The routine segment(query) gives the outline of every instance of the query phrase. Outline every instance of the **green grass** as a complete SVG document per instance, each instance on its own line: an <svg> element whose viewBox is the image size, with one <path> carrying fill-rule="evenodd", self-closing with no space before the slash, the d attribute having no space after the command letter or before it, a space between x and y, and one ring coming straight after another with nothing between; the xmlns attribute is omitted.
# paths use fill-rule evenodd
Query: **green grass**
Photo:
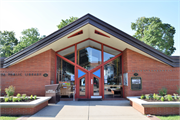
<svg viewBox="0 0 180 120"><path fill-rule="evenodd" d="M176 116L155 116L161 119L162 120L180 120L180 116L178 115L174 115Z"/></svg>
<svg viewBox="0 0 180 120"><path fill-rule="evenodd" d="M0 120L15 120L20 117L12 116L0 116Z"/></svg>

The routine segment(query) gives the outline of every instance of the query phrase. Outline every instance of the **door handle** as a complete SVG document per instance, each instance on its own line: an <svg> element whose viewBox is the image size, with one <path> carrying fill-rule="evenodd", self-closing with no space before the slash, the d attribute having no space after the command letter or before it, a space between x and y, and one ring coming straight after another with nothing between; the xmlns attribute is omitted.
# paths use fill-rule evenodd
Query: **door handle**
<svg viewBox="0 0 180 120"><path fill-rule="evenodd" d="M91 79L91 84L93 84L93 79Z"/></svg>

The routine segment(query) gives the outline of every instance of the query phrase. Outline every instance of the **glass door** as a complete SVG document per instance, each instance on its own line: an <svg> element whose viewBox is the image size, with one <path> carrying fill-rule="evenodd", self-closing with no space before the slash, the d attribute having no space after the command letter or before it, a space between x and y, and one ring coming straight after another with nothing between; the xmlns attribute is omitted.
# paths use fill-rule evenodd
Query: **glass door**
<svg viewBox="0 0 180 120"><path fill-rule="evenodd" d="M76 95L77 93L77 98L87 98L87 90L88 92L87 85L88 85L87 82L87 73L81 69L77 68L77 85L76 90L77 88L77 92Z"/></svg>
<svg viewBox="0 0 180 120"><path fill-rule="evenodd" d="M91 86L90 84L91 91L90 92L91 98L102 98L101 82L101 68L97 69L92 72L91 73Z"/></svg>

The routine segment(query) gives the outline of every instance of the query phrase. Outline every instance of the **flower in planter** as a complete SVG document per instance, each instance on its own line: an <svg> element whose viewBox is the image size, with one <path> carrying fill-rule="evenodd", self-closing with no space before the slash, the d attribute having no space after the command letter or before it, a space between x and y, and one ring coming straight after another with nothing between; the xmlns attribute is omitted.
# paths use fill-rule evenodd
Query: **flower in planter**
<svg viewBox="0 0 180 120"><path fill-rule="evenodd" d="M20 97L21 97L21 94L19 93L15 96Z"/></svg>
<svg viewBox="0 0 180 120"><path fill-rule="evenodd" d="M20 97L17 98L18 102L19 102L23 99Z"/></svg>
<svg viewBox="0 0 180 120"><path fill-rule="evenodd" d="M13 102L17 102L18 99L17 98L13 98Z"/></svg>
<svg viewBox="0 0 180 120"><path fill-rule="evenodd" d="M150 99L150 95L149 94L145 94L146 99L149 100Z"/></svg>
<svg viewBox="0 0 180 120"><path fill-rule="evenodd" d="M38 97L35 95L34 98L35 99Z"/></svg>
<svg viewBox="0 0 180 120"><path fill-rule="evenodd" d="M164 97L161 97L161 101L163 102L164 101Z"/></svg>
<svg viewBox="0 0 180 120"><path fill-rule="evenodd" d="M9 98L7 97L3 99L5 100L3 101L8 102Z"/></svg>
<svg viewBox="0 0 180 120"><path fill-rule="evenodd" d="M145 96L142 94L140 98L143 99L145 99Z"/></svg>
<svg viewBox="0 0 180 120"><path fill-rule="evenodd" d="M178 98L178 94L174 94L176 93L172 94L174 95L174 99L177 100Z"/></svg>
<svg viewBox="0 0 180 120"><path fill-rule="evenodd" d="M170 101L172 101L173 100L172 95L168 94L167 96L167 100Z"/></svg>
<svg viewBox="0 0 180 120"><path fill-rule="evenodd" d="M9 99L11 102L13 100L13 96L10 96Z"/></svg>
<svg viewBox="0 0 180 120"><path fill-rule="evenodd" d="M167 95L167 90L164 86L163 88L159 90L159 94L160 96L164 96Z"/></svg>
<svg viewBox="0 0 180 120"><path fill-rule="evenodd" d="M156 98L156 100L160 100L161 97L157 95Z"/></svg>
<svg viewBox="0 0 180 120"><path fill-rule="evenodd" d="M12 85L7 88L5 88L5 93L6 91L7 96L13 96L15 91L15 87L13 87Z"/></svg>
<svg viewBox="0 0 180 120"><path fill-rule="evenodd" d="M30 97L31 101L33 99L33 95L31 95Z"/></svg>
<svg viewBox="0 0 180 120"><path fill-rule="evenodd" d="M26 94L22 94L22 99L25 100L26 96Z"/></svg>
<svg viewBox="0 0 180 120"><path fill-rule="evenodd" d="M157 94L154 93L153 95L153 99L156 100Z"/></svg>

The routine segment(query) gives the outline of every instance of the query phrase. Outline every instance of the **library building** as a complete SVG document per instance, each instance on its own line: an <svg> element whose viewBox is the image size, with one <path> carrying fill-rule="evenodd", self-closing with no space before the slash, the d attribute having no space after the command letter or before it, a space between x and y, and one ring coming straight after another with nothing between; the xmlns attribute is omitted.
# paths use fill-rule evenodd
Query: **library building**
<svg viewBox="0 0 180 120"><path fill-rule="evenodd" d="M10 86L15 86L15 96L17 93L30 95L45 96L47 92L51 92L55 91L59 96L59 100L78 100L83 99L120 100L125 98L128 96L140 96L141 94L158 93L158 90L163 87L167 88L168 94L172 94L176 92L178 86L180 81L180 56L168 56L150 46L109 24L90 14L87 14L82 17L62 28L52 33L46 37L19 52L12 55L12 56L5 58L1 58L1 66L0 70L1 76L1 96L5 95L4 89ZM46 86L52 86L54 85L58 85L58 90L56 89L47 91Z"/></svg>

